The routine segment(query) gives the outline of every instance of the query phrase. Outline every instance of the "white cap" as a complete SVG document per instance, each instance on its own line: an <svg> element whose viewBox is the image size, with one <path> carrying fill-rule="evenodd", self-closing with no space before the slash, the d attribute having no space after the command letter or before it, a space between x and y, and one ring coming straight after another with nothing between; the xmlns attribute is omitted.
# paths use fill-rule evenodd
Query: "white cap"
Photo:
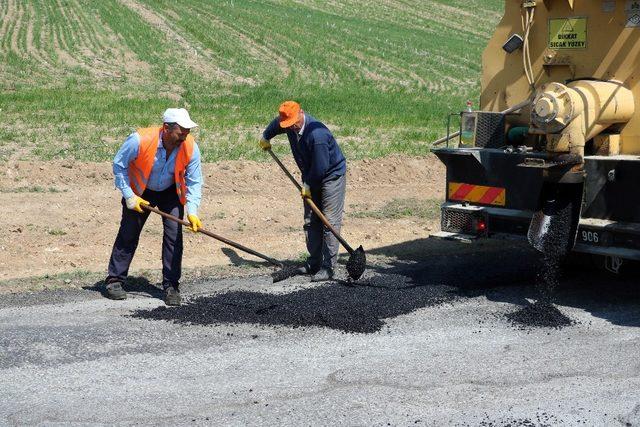
<svg viewBox="0 0 640 427"><path fill-rule="evenodd" d="M182 108L169 108L164 111L163 117L163 123L175 123L184 128L189 129L199 126L191 120L189 114L186 109Z"/></svg>

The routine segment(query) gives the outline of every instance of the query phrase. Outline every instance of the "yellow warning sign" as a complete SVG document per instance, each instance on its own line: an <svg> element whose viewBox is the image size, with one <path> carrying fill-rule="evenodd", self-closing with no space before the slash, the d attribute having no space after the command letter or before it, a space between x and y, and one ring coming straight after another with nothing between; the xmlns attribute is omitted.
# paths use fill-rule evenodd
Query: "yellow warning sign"
<svg viewBox="0 0 640 427"><path fill-rule="evenodd" d="M587 17L581 17L577 18L571 18L549 19L549 49L583 49L587 47Z"/></svg>

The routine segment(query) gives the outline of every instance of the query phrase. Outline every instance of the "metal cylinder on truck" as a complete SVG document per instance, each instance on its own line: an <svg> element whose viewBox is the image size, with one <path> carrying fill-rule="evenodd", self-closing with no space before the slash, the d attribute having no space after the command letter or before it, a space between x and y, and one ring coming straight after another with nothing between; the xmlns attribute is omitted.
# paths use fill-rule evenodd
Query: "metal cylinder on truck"
<svg viewBox="0 0 640 427"><path fill-rule="evenodd" d="M567 95L555 95L564 100L570 98L578 109L581 103L587 109L583 117L586 142L603 132L615 134L619 141L619 155L640 155L640 115L633 113L640 110L640 68L637 60L640 56L640 1L616 0L603 1L585 0L539 0L535 1L505 0L504 14L483 54L480 105L482 111L501 111L527 98L532 99L548 89L554 92L560 87L572 89ZM535 103L516 114L507 117L507 127L529 126L534 133L529 136L530 143L542 132L535 132L538 122L531 120ZM561 138L555 136L546 148L552 153L567 151L568 135ZM506 42L515 36L524 42L514 49L505 50ZM573 150L581 153L580 141L572 142ZM576 90L583 102L576 101L571 95ZM614 94L615 105L607 102L610 94ZM621 107L626 111L612 111ZM598 117L599 109L604 114ZM561 131L551 131L552 135Z"/></svg>
<svg viewBox="0 0 640 427"><path fill-rule="evenodd" d="M583 158L586 141L592 139L613 124L628 122L633 116L635 109L633 93L620 82L611 81L577 80L566 85L556 82L551 82L543 85L536 93L531 110L531 133L540 133L546 135L546 150L551 153L569 153Z"/></svg>

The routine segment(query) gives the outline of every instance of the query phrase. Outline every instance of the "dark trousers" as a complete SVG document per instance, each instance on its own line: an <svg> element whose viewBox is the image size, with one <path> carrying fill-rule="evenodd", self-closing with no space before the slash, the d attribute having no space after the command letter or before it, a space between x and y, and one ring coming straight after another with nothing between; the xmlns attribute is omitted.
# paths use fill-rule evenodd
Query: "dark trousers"
<svg viewBox="0 0 640 427"><path fill-rule="evenodd" d="M122 202L122 217L119 230L113 247L108 269L107 283L116 282L122 282L126 279L130 265L135 253L143 227L150 213L146 210L142 213L128 209L123 197ZM183 251L183 238L181 225L171 220L163 218L163 234L162 253L163 275L163 286L178 286L181 275L181 266ZM172 185L166 190L158 192L146 189L141 197L149 202L151 206L157 207L161 210L182 219L184 214L184 207L179 200L175 189Z"/></svg>
<svg viewBox="0 0 640 427"><path fill-rule="evenodd" d="M307 246L310 256L306 262L311 272L321 268L335 269L339 247L339 241L313 212L304 200L304 228ZM329 180L314 188L311 188L312 200L321 211L336 231L340 233L342 221L346 188L346 176L342 175Z"/></svg>

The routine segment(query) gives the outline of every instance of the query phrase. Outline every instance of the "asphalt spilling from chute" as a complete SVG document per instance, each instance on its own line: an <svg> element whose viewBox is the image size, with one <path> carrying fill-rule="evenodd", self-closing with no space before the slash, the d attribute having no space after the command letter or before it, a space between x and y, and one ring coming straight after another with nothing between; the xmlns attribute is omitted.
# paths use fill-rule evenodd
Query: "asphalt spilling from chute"
<svg viewBox="0 0 640 427"><path fill-rule="evenodd" d="M541 252L537 261L537 270L535 287L539 297L536 302L528 304L516 311L505 315L506 319L519 327L542 327L559 329L577 323L565 315L554 305L554 297L559 284L562 271L561 264L568 250L570 237L573 203L568 203L556 211L544 238L544 244L540 246Z"/></svg>

